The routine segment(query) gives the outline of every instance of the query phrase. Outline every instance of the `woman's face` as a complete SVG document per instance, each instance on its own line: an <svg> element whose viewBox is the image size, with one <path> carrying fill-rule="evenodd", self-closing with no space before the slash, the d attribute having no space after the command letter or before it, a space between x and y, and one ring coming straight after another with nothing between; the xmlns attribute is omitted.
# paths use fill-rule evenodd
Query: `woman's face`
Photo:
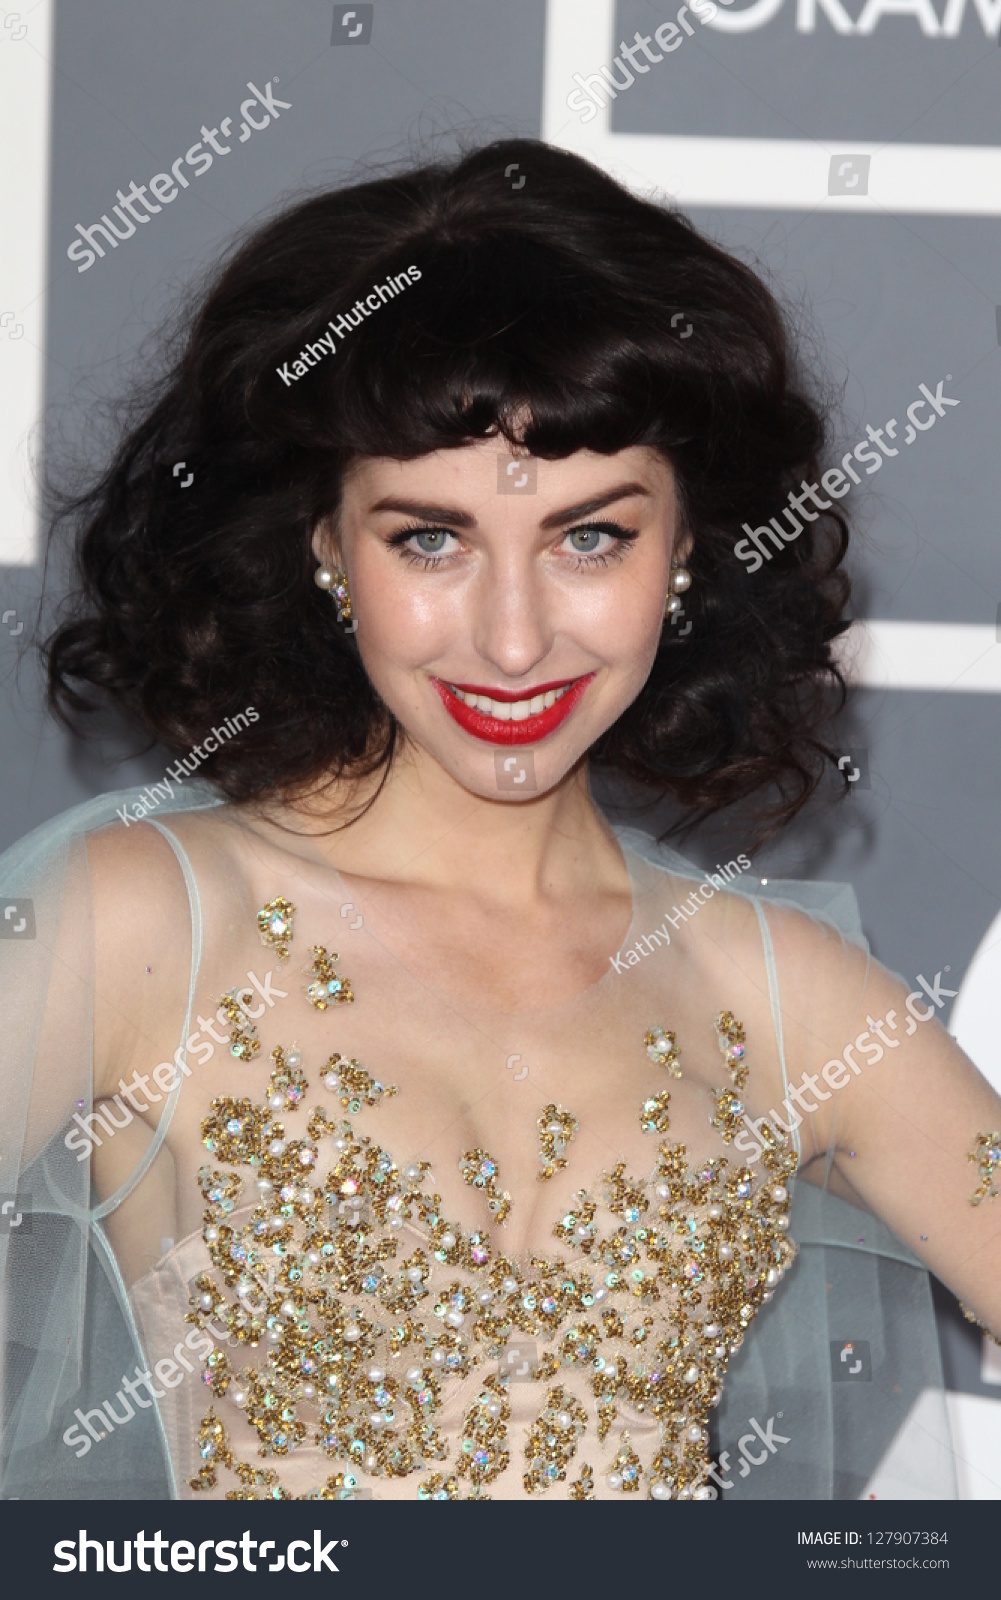
<svg viewBox="0 0 1001 1600"><path fill-rule="evenodd" d="M475 795L516 800L551 789L634 700L648 677L660 639L678 528L673 472L651 448L631 448L608 457L584 451L555 462L509 454L505 441L492 439L408 461L362 457L347 472L336 532L318 530L314 545L318 560L342 564L347 573L362 663L379 695L415 744Z"/></svg>

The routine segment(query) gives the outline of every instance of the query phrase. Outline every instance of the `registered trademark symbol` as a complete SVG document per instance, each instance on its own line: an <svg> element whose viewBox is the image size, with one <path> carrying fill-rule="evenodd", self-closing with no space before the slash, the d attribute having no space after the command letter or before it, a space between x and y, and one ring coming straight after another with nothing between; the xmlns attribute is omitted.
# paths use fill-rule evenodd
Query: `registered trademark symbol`
<svg viewBox="0 0 1001 1600"><path fill-rule="evenodd" d="M348 1540L344 1539L341 1542L341 1543L343 1547L347 1547L348 1543Z"/></svg>

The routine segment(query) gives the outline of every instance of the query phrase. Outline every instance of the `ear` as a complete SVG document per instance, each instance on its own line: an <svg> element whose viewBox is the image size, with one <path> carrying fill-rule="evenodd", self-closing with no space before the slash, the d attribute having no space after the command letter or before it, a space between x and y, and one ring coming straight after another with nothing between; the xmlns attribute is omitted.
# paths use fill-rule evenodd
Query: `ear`
<svg viewBox="0 0 1001 1600"><path fill-rule="evenodd" d="M330 515L320 518L315 526L312 537L311 546L318 565L336 568L342 565L334 518Z"/></svg>

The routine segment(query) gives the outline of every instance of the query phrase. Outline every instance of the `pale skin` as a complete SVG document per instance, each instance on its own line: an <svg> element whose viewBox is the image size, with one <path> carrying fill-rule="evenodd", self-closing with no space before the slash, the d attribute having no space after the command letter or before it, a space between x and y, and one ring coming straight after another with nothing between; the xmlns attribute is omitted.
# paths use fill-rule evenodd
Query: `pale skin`
<svg viewBox="0 0 1001 1600"><path fill-rule="evenodd" d="M684 562L691 542L679 519L671 467L647 448L537 462L536 493L498 495L496 439L406 462L368 457L348 470L338 513L317 527L313 546L318 563L343 566L348 575L362 664L379 694L406 732L406 745L370 808L357 815L378 782L328 787L294 811L264 807L246 821L269 844L279 837L275 823L292 821L302 840L282 847L333 862L348 881L354 902L405 930L404 958L434 963L460 1007L487 996L498 1007L568 1000L601 978L630 921L630 893L622 851L589 794L587 751L641 691L659 646L671 564ZM1001 1102L936 1021L929 1021L887 1054L878 1071L862 1071L803 1118L801 1175L823 1184L829 1146L835 1150L831 1188L870 1207L989 1325L1001 1333L1001 1199L969 1205L978 1175L965 1157L977 1132L1001 1128ZM780 970L789 1081L818 1072L865 1029L865 1017L904 1016L907 987L874 964L860 999L865 959L804 916L789 910L769 913ZM120 837L92 848L96 885L115 907L99 930L100 981L95 1029L104 1089L175 1047L177 986L186 981L186 952L177 953L162 980L162 1013L124 955L143 936L144 918L116 863L125 847ZM533 750L536 792L524 796L498 790L494 746L475 738L448 716L431 679L513 690L595 674L575 712ZM435 531L399 548L387 543L413 520ZM585 530L611 521L635 535L626 540ZM115 1141L127 1173L134 1129ZM776 1077L768 1104L778 1107L784 1089ZM140 830L130 830L129 851L142 851ZM177 1139L198 1137L175 1118ZM443 1078L439 1121L451 1091ZM145 863L155 899L155 863ZM749 922L748 949L761 938ZM944 963L932 952L926 973Z"/></svg>

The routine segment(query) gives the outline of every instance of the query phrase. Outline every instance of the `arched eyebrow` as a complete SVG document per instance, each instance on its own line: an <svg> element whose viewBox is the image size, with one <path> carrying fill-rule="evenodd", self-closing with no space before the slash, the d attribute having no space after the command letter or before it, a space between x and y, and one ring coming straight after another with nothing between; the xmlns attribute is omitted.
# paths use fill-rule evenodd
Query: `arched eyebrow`
<svg viewBox="0 0 1001 1600"><path fill-rule="evenodd" d="M595 513L622 499L639 495L649 498L651 491L639 482L628 482L590 499L548 514L539 525L544 529L553 529ZM370 507L370 512L389 511L420 518L426 521L466 529L476 527L476 518L460 509L394 498L381 499Z"/></svg>

